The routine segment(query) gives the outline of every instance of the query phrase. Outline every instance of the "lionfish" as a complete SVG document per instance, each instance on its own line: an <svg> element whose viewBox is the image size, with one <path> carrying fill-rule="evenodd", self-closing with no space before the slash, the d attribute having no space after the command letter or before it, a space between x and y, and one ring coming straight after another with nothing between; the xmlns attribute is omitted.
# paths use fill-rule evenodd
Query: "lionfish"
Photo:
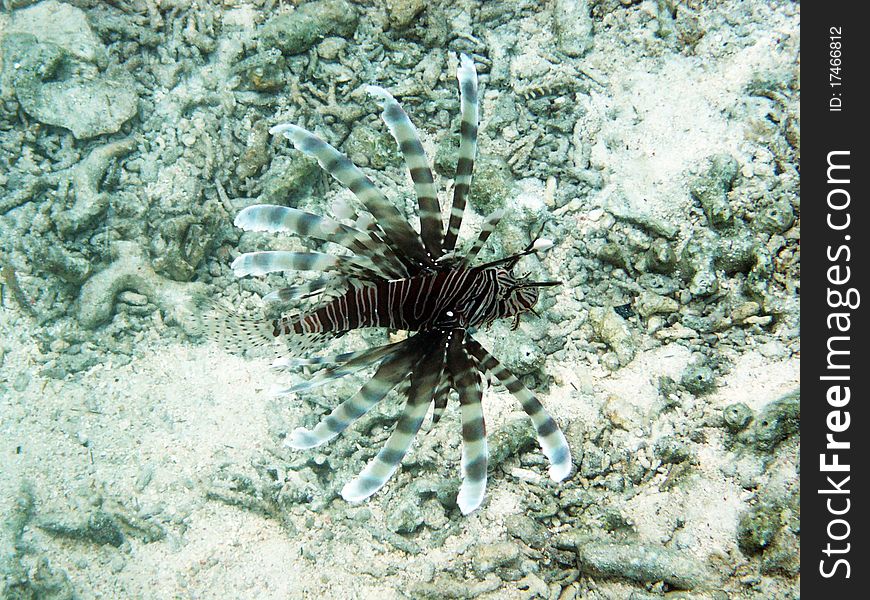
<svg viewBox="0 0 870 600"><path fill-rule="evenodd" d="M517 326L520 315L534 309L540 289L560 282L533 282L512 273L520 258L552 247L552 241L537 239L518 254L472 267L472 263L503 215L500 209L487 217L475 242L463 257L454 252L471 183L479 121L477 72L471 59L462 54L457 74L460 89L461 135L449 221L445 232L433 176L415 127L394 97L382 87L368 86L382 110L382 118L398 144L414 185L419 207L419 234L358 167L339 151L310 132L292 124L277 124L269 133L286 137L299 152L316 159L321 167L356 196L366 210L355 213L347 206L341 218L355 221L353 227L338 220L279 205L254 205L241 210L233 223L246 231L295 234L344 246L353 256L311 252L263 251L240 254L231 265L237 277L295 270L330 273L312 281L271 292L263 300L287 302L318 298L313 307L273 319L250 320L225 313L214 318L212 332L239 349L261 345L273 340L285 343L293 356L300 356L314 344L359 328L376 327L407 331L410 337L394 343L325 357L280 358L272 365L280 370L307 365L324 367L309 380L274 392L283 395L310 389L376 363L374 375L351 397L343 401L312 429L295 428L284 444L295 449L313 448L334 439L394 389L406 396L403 411L385 445L357 477L345 485L340 493L347 502L361 502L379 490L397 469L409 449L431 405L433 427L445 411L451 389L458 394L462 432L461 484L456 503L464 515L479 507L485 494L488 455L482 401L481 373L502 384L517 399L533 423L539 444L550 463L549 476L558 483L567 477L573 465L564 435L533 394L506 368L471 336L471 331L501 318L513 317Z"/></svg>

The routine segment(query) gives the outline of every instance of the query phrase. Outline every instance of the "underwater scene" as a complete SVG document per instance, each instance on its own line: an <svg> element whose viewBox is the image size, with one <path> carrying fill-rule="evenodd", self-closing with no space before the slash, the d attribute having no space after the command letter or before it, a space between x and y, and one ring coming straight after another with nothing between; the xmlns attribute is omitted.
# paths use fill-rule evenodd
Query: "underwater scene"
<svg viewBox="0 0 870 600"><path fill-rule="evenodd" d="M433 0L2 0L0 15L0 599L364 599L731 600L800 598L800 3L782 0Z"/></svg>

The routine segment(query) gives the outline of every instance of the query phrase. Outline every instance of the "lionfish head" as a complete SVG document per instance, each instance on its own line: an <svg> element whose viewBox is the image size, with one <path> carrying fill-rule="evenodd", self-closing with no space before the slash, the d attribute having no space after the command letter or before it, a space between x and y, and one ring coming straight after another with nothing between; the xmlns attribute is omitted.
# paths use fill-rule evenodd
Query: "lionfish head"
<svg viewBox="0 0 870 600"><path fill-rule="evenodd" d="M530 311L537 302L539 295L538 289L534 287L520 287L515 289L510 293L514 303L520 307L520 312Z"/></svg>
<svg viewBox="0 0 870 600"><path fill-rule="evenodd" d="M526 281L527 275L516 278L509 270L502 270L499 279L508 285L503 285L499 293L500 313L502 317L518 316L526 312L535 312L534 307L538 300L540 293L539 289L543 287L549 287L560 285L560 281L551 281L535 282Z"/></svg>

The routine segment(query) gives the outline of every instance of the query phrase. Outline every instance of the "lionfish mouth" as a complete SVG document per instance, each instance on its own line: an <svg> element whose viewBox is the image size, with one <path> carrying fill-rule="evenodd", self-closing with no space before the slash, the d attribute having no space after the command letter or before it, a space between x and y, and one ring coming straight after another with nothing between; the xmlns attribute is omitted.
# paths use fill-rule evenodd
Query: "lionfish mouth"
<svg viewBox="0 0 870 600"><path fill-rule="evenodd" d="M538 300L520 290L557 286L560 281L520 282L505 274L522 257L549 249L553 242L539 237L518 254L476 266L471 265L504 214L500 209L487 217L478 236L463 257L455 249L470 186L476 150L479 119L477 74L472 59L462 54L457 72L461 109L461 137L450 216L445 228L432 173L415 127L390 92L372 85L367 88L382 108L382 116L403 155L417 194L420 226L419 234L358 167L339 151L310 132L291 124L276 125L269 132L286 137L297 150L317 160L321 167L353 193L365 208L361 211L343 210L342 221L282 206L256 204L239 212L234 225L249 231L293 234L338 244L351 251L351 256L312 252L263 251L241 254L231 265L237 277L306 269L323 273L318 279L272 292L265 299L289 303L309 303L273 320L243 318L219 308L210 315L210 332L236 351L278 341L287 349L274 366L283 370L306 365L323 367L312 379L275 391L280 396L320 386L371 365L377 365L373 376L311 429L296 428L284 444L295 449L313 448L334 439L393 390L404 395L406 405L385 445L358 476L344 486L341 495L349 502L361 502L379 490L397 470L432 406L432 424L437 423L445 411L452 391L459 399L462 430L461 484L456 502L464 515L476 510L484 500L488 460L480 372L502 385L515 397L530 418L542 450L550 462L549 475L555 481L565 480L573 465L564 435L533 393L468 333L471 329L499 318L512 317L516 320ZM401 342L330 356L310 356L309 350L320 342L366 326L407 330L413 334Z"/></svg>

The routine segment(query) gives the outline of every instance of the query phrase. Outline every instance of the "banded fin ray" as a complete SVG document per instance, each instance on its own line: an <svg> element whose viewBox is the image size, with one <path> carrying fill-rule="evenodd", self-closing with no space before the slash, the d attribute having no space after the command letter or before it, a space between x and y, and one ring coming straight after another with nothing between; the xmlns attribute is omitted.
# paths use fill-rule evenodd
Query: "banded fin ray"
<svg viewBox="0 0 870 600"><path fill-rule="evenodd" d="M374 243L367 233L325 217L289 207L276 205L252 205L240 211L233 222L238 227L247 231L278 233L289 233L338 244L357 254L357 260L366 265L369 269L386 277L403 277L402 273L385 267L392 262L385 256L383 244Z"/></svg>
<svg viewBox="0 0 870 600"><path fill-rule="evenodd" d="M290 286L274 290L263 296L263 302L277 302L288 303L297 300L302 300L309 299L332 290L338 291L344 286L338 286L333 278L328 278L322 277L294 286Z"/></svg>
<svg viewBox="0 0 870 600"><path fill-rule="evenodd" d="M434 397L432 417L430 428L434 428L442 417L446 409L451 388L450 382L446 381L442 381Z"/></svg>
<svg viewBox="0 0 870 600"><path fill-rule="evenodd" d="M478 361L482 368L494 376L519 402L532 421L541 449L550 462L549 475L556 483L563 480L571 473L572 461L569 449L563 433L535 396L506 368L475 340L471 336L467 336L467 349Z"/></svg>
<svg viewBox="0 0 870 600"><path fill-rule="evenodd" d="M378 86L367 86L367 91L376 98L382 109L382 118L396 141L402 154L414 185L418 201L421 235L423 243L431 257L436 259L442 255L442 225L440 208L433 176L424 150L416 129L401 106L387 90Z"/></svg>
<svg viewBox="0 0 870 600"><path fill-rule="evenodd" d="M366 382L354 396L342 402L311 430L301 427L294 430L285 442L285 445L297 449L305 449L322 445L337 436L370 410L373 406L387 395L407 374L413 363L414 353L400 352L388 356L382 361L372 378Z"/></svg>
<svg viewBox="0 0 870 600"><path fill-rule="evenodd" d="M341 491L342 497L349 502L361 502L380 489L395 472L409 449L421 426L437 388L442 371L444 353L442 340L436 338L432 344L435 348L423 356L411 372L410 384L405 395L407 399L404 409L385 445L356 478L346 484ZM432 343L432 336L421 336Z"/></svg>
<svg viewBox="0 0 870 600"><path fill-rule="evenodd" d="M482 391L476 365L463 346L467 337L464 333L454 333L451 337L448 350L447 364L455 383L455 387L459 395L462 430L462 453L461 460L462 482L457 499L457 503L462 513L466 515L478 508L483 501L487 482L488 449L482 403Z"/></svg>
<svg viewBox="0 0 870 600"><path fill-rule="evenodd" d="M399 345L405 344L405 340L375 347L371 347L360 350L332 355L311 357L283 357L275 361L272 365L273 369L281 370L298 367L305 366L336 365L347 363L365 355L370 353L375 350L381 350L398 349ZM381 357L379 354L374 360Z"/></svg>
<svg viewBox="0 0 870 600"><path fill-rule="evenodd" d="M270 133L274 135L280 134L292 142L297 150L316 159L322 168L353 193L376 219L379 226L386 235L385 241L399 257L406 257L414 260L419 264L431 265L432 261L428 256L418 235L394 205L389 202L366 175L343 154L326 142L306 130L291 124L281 124L271 128Z"/></svg>
<svg viewBox="0 0 870 600"><path fill-rule="evenodd" d="M379 227L375 218L367 211L358 211L351 207L347 201L341 198L336 198L332 205L333 214L336 218L354 221L353 227L367 235L370 241L368 245L383 251L379 252L393 267L402 279L409 276L405 264L392 250L386 242L387 236L383 230Z"/></svg>
<svg viewBox="0 0 870 600"><path fill-rule="evenodd" d="M487 216L476 240L463 259L466 264L472 262L477 256L480 250L485 246L486 242L497 226L506 212L502 209L496 209Z"/></svg>
<svg viewBox="0 0 870 600"><path fill-rule="evenodd" d="M389 354L401 350L402 346L407 340L402 342L370 348L354 353L354 356L343 362L326 368L320 371L310 379L285 388L273 387L272 394L276 396L282 396L315 388L365 368ZM291 365L292 358L275 361L272 368L281 369ZM299 336L292 334L290 338L294 338Z"/></svg>
<svg viewBox="0 0 870 600"><path fill-rule="evenodd" d="M329 254L313 252L261 251L240 254L232 263L231 267L238 278L248 275L258 276L271 273L296 270L319 271L327 271L334 270L349 274L369 271L367 265L354 257L344 256L336 256Z"/></svg>
<svg viewBox="0 0 870 600"><path fill-rule="evenodd" d="M479 123L478 84L477 73L473 62L466 54L461 54L457 77L460 89L461 120L460 127L460 143L454 184L453 199L448 225L443 244L444 250L448 252L454 249L463 218L468 193L470 188L477 147L477 140Z"/></svg>

